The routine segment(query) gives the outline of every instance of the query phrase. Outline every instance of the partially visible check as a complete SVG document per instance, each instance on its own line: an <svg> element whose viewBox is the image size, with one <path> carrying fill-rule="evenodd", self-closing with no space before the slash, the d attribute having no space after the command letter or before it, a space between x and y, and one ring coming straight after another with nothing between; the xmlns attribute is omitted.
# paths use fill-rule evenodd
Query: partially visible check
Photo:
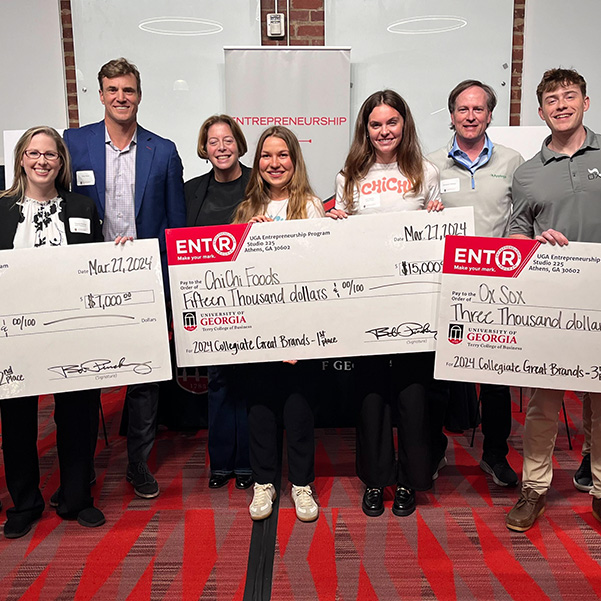
<svg viewBox="0 0 601 601"><path fill-rule="evenodd" d="M158 240L139 240L121 247L110 243L81 244L69 246L0 251L0 399L164 380L171 378L171 369Z"/></svg>
<svg viewBox="0 0 601 601"><path fill-rule="evenodd" d="M530 240L450 237L446 240L438 329L435 375L441 379L592 392L601 392L601 296L598 284L601 280L601 244L571 243L566 247L546 245Z"/></svg>
<svg viewBox="0 0 601 601"><path fill-rule="evenodd" d="M473 234L473 212L471 207L434 213L421 211L350 217L346 220L318 219L167 230L167 243L178 367L188 366L412 352L433 350L436 336L436 311L442 267L443 240L447 234Z"/></svg>

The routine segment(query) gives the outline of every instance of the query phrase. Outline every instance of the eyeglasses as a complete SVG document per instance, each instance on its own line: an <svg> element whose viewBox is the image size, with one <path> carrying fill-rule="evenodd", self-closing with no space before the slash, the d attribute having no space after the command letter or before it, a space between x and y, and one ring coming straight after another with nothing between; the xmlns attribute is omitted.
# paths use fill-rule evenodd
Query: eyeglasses
<svg viewBox="0 0 601 601"><path fill-rule="evenodd" d="M23 152L27 157L33 160L36 160L43 156L46 160L51 162L59 159L59 154L55 152L51 151L44 152L40 152L36 150L27 150Z"/></svg>

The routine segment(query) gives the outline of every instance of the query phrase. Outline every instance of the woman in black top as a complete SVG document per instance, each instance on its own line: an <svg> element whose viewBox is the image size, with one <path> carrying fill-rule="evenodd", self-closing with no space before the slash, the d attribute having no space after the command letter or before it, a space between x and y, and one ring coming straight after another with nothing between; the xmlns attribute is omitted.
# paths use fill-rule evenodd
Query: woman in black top
<svg viewBox="0 0 601 601"><path fill-rule="evenodd" d="M251 171L239 162L239 158L245 154L247 146L243 133L237 123L227 115L214 115L206 120L200 128L197 152L199 157L211 162L213 169L206 174L188 181L184 187L187 212L187 227L230 224L238 206L243 199ZM209 435L208 446L211 470L209 487L218 488L226 484L234 475L236 488L245 489L251 486L252 480L249 458L247 414L245 395L238 385L237 365L208 367L209 385L208 395L209 415Z"/></svg>

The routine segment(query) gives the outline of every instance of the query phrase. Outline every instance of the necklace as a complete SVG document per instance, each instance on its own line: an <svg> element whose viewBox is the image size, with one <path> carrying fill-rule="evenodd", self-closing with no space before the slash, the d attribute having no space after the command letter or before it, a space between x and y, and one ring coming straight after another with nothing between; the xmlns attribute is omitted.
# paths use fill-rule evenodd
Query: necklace
<svg viewBox="0 0 601 601"><path fill-rule="evenodd" d="M287 211L288 199L282 199L284 200L271 201L269 209L269 217L275 221L285 220Z"/></svg>

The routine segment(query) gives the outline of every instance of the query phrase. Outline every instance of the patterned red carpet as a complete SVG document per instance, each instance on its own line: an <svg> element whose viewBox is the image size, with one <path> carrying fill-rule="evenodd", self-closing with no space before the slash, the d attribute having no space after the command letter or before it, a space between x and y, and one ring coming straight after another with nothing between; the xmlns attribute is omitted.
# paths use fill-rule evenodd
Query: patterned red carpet
<svg viewBox="0 0 601 601"><path fill-rule="evenodd" d="M320 519L314 524L303 524L297 521L287 487L281 497L273 578L272 598L279 601L316 599L323 600L356 601L437 600L441 601L496 600L538 601L543 600L591 600L601 598L601 525L591 515L591 496L577 491L572 484L572 477L581 460L581 403L571 393L566 399L574 450L570 452L563 421L560 426L555 455L553 488L548 497L548 509L538 524L526 534L511 533L504 525L505 515L517 499L518 489L504 489L494 485L478 466L481 455L481 435L476 435L475 448L470 448L468 435L452 435L447 453L449 465L441 471L432 491L418 494L418 511L408 518L397 518L391 512L393 490L388 490L385 514L378 518L366 518L359 507L363 488L354 475L353 451L354 439L352 431L321 431L318 440L316 489L321 507ZM509 462L521 473L521 436L524 418L516 398Z"/></svg>
<svg viewBox="0 0 601 601"><path fill-rule="evenodd" d="M584 600L601 598L601 525L591 516L589 496L573 489L571 478L580 461L581 436L581 404L571 395L566 401L575 450L569 451L562 422L555 457L555 476L547 510L536 526L524 535L509 532L504 525L504 516L517 497L517 491L497 488L479 468L481 435L477 433L475 448L470 448L468 435L453 435L447 455L450 465L442 470L432 492L418 494L419 510L407 519L391 515L392 491L387 498L387 510L381 518L366 518L359 507L363 488L354 476L354 436L351 430L319 430L315 486L321 507L320 519L311 525L296 521L287 483L280 496L271 598L278 601L299 600L381 601L412 600ZM93 531L59 519L50 508L28 536L11 542L0 536L0 600L157 600L170 599L227 601L257 598L245 583L252 527L247 511L250 493L232 487L211 491L207 487L206 432L190 435L160 431L150 465L162 487L159 499L147 501L136 498L124 478L126 463L125 439L118 436L121 402L114 394L103 402L111 446L99 443L96 464L98 481L92 492L107 518L106 525ZM40 402L40 449L43 494L47 501L58 483L51 400ZM521 467L521 433L524 417L515 402L511 462L518 471ZM6 508L11 504L0 463L0 498Z"/></svg>
<svg viewBox="0 0 601 601"><path fill-rule="evenodd" d="M75 522L64 522L49 507L31 534L17 540L0 539L0 600L126 600L130 601L154 599L209 600L242 599L252 524L247 514L248 492L232 489L208 490L208 472L205 459L206 430L192 436L164 431L158 434L150 465L161 486L161 494L156 500L143 500L136 497L124 477L127 462L125 439L118 436L123 395L119 394L103 399L110 445L107 449L100 440L96 459L97 483L92 489L96 504L105 513L107 524L97 529L83 528ZM41 482L43 495L47 502L58 485L58 465L52 416L53 402L41 401L40 406L39 452L41 457ZM12 503L6 489L2 465L0 476L0 498L6 508Z"/></svg>

